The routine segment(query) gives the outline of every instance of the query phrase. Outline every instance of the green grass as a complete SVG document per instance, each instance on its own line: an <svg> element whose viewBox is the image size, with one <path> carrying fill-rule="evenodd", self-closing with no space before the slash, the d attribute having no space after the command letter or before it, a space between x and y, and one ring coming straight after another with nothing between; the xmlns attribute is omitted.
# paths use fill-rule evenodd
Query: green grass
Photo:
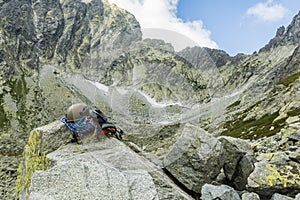
<svg viewBox="0 0 300 200"><path fill-rule="evenodd" d="M0 127L2 130L5 126L9 125L9 119L8 119L4 109L2 105L3 105L4 101L3 99L3 95L0 95Z"/></svg>
<svg viewBox="0 0 300 200"><path fill-rule="evenodd" d="M300 108L297 108L297 109L289 111L287 114L289 115L287 116L296 116L300 115Z"/></svg>
<svg viewBox="0 0 300 200"><path fill-rule="evenodd" d="M270 115L269 114L265 115L259 119L256 120L254 119L243 121L243 118L231 121L225 123L223 127L227 129L227 130L222 133L221 135L234 137L246 139L255 139L260 138L266 136L270 136L275 134L278 132L284 127L286 118L281 119L274 122L274 118L275 119L279 116L279 112L276 112ZM270 129L273 125L274 129L270 131Z"/></svg>
<svg viewBox="0 0 300 200"><path fill-rule="evenodd" d="M26 125L26 121L24 121L25 116L27 116L26 108L25 103L26 105L26 96L29 90L27 87L26 81L24 75L23 76L17 77L16 80L11 81L11 80L8 81L4 84L12 90L9 92L12 97L16 104L18 108L17 115L19 116L19 120L21 125L24 126ZM0 128L2 128L9 127L10 123L10 121L9 117L5 111L4 106L3 108L4 102L4 95L8 92L4 90L4 94L0 95Z"/></svg>
<svg viewBox="0 0 300 200"><path fill-rule="evenodd" d="M16 81L11 81L10 80L9 85L11 89L11 95L18 101L20 101L25 98L29 91L28 87L27 89L27 84L24 75L21 76L16 78L18 79L14 80Z"/></svg>
<svg viewBox="0 0 300 200"><path fill-rule="evenodd" d="M18 120L21 126L24 130L27 128L28 123L27 116L32 112L26 108L27 97L29 90L26 80L24 75L21 76L17 77L16 76L16 80L8 82L8 85L11 89L10 94L12 98L15 102L18 110L16 112Z"/></svg>
<svg viewBox="0 0 300 200"><path fill-rule="evenodd" d="M296 73L278 82L277 85L284 84L282 85L287 86L292 83L296 81L300 76L300 71Z"/></svg>

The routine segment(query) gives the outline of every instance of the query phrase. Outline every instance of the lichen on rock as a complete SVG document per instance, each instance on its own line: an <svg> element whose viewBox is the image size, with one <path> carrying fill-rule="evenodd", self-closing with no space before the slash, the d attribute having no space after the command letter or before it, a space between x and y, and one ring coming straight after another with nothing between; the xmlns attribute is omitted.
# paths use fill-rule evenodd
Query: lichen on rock
<svg viewBox="0 0 300 200"><path fill-rule="evenodd" d="M34 130L31 134L30 138L26 146L23 155L23 160L20 164L18 170L18 177L16 181L16 192L17 196L20 195L25 195L25 196L29 193L29 189L31 181L31 179L33 175L36 170L44 170L48 168L49 163L44 152L42 152L43 150L43 141L41 135L38 131Z"/></svg>
<svg viewBox="0 0 300 200"><path fill-rule="evenodd" d="M16 182L16 192L17 196L24 198L30 193L30 189L31 179L35 171L40 170L46 170L49 166L49 161L46 155L50 152L55 150L62 145L65 144L66 140L71 137L70 133L66 128L64 124L58 121L52 123L42 127L40 127L31 131L29 138L24 150L22 159L18 169L18 176Z"/></svg>
<svg viewBox="0 0 300 200"><path fill-rule="evenodd" d="M255 163L255 168L248 178L248 183L247 187L249 190L256 191L262 196L267 197L271 197L274 192L279 192L291 196L295 195L300 192L300 177L299 173L300 169L300 165L298 161L299 151L299 144L296 138L297 132L300 127L298 123L298 116L296 117L291 117L286 120L287 125L280 132L273 136L266 138L262 138L258 141L254 141L252 147L254 150L258 162Z"/></svg>

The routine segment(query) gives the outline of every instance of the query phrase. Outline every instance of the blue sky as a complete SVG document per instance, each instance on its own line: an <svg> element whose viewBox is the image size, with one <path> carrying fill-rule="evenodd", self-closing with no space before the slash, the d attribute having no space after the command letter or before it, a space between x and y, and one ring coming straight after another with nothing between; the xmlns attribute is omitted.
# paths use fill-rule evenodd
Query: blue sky
<svg viewBox="0 0 300 200"><path fill-rule="evenodd" d="M276 33L277 28L283 25L285 26L289 25L295 15L299 12L300 6L300 0L292 0L272 1L269 6L280 5L285 9L285 15L282 16L273 20L265 20L261 19L257 16L247 14L247 10L252 7L253 7L259 3L265 3L268 1L250 0L229 0L225 1L215 0L179 0L177 11L177 16L185 21L202 20L204 27L210 31L212 40L216 41L219 48L224 50L233 55L240 52L246 53L250 54L264 46Z"/></svg>
<svg viewBox="0 0 300 200"><path fill-rule="evenodd" d="M275 36L276 30L282 25L286 27L291 22L293 17L300 11L300 0L209 0L107 0L111 3L114 3L120 7L125 9L132 13L140 23L143 34L143 38L156 38L163 39L167 42L171 42L177 51L189 46L202 46L224 50L232 56L241 53L251 54L264 46L271 38Z"/></svg>

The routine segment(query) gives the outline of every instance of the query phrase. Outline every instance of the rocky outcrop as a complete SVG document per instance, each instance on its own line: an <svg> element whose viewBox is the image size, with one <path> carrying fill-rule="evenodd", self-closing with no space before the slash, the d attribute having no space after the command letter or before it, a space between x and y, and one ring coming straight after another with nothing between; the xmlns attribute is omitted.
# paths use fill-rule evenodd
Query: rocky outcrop
<svg viewBox="0 0 300 200"><path fill-rule="evenodd" d="M223 167L225 176L226 176L227 181L231 182L237 190L242 190L246 189L247 181L249 175L253 172L254 168L255 159L251 150L250 143L244 140L238 139L237 138L225 137L224 136L219 138L219 140L221 143L224 151L223 155L225 158Z"/></svg>
<svg viewBox="0 0 300 200"><path fill-rule="evenodd" d="M253 193L239 192L239 198L245 199L249 198L264 199L270 199L276 192L292 197L299 193L299 150L299 124L300 120L298 116L288 118L285 122L287 125L279 133L274 136L262 138L258 140L249 141L235 138L222 136L217 138L198 128L191 125L186 125L179 129L182 133L181 134L175 133L176 139L170 139L174 143L169 149L169 153L164 154L163 166L172 178L184 186L185 190L192 192L196 195L200 195L199 188L203 190L203 185L208 183L217 185L222 184L227 184L233 188L230 190L242 191L246 190ZM150 159L154 159L149 154L155 155L155 151L147 154L141 150L137 150L143 155ZM156 142L157 147L163 145Z"/></svg>
<svg viewBox="0 0 300 200"><path fill-rule="evenodd" d="M165 158L163 163L165 168L177 179L189 189L197 193L200 193L202 187L205 183L209 183L216 179L222 167L224 162L224 158L222 158L222 146L220 142L216 138L205 132L205 131L189 125L186 125L183 130L183 134L179 137L169 153Z"/></svg>
<svg viewBox="0 0 300 200"><path fill-rule="evenodd" d="M259 50L259 52L268 51L281 45L281 46L290 44L294 44L299 45L300 29L300 11L293 19L290 25L285 29L285 27L283 26L277 29L277 31L275 37L272 39L270 41L267 45Z"/></svg>
<svg viewBox="0 0 300 200"><path fill-rule="evenodd" d="M205 184L202 188L201 195L202 193L201 199L204 200L212 200L216 199L225 200L229 199L232 200L241 200L241 199L238 193L232 188L226 185L214 186L215 185Z"/></svg>
<svg viewBox="0 0 300 200"><path fill-rule="evenodd" d="M49 161L46 155L60 147L62 145L66 143L66 141L72 138L72 133L67 129L65 125L58 121L57 121L42 127L38 128L34 130L30 133L30 136L23 153L23 158L18 168L19 175L16 181L16 193L22 195L23 200L29 191L29 188L32 176L36 170L43 170L47 169L49 165Z"/></svg>
<svg viewBox="0 0 300 200"><path fill-rule="evenodd" d="M121 142L113 138L108 138L104 135L99 141L88 136L82 139L83 144L79 145L75 143L66 144L66 141L71 138L72 133L66 129L65 125L58 121L37 129L32 132L24 153L24 158L19 170L21 171L17 184L18 189L22 199L92 199L178 199L193 199L177 186L164 174L162 170L143 157L137 154Z"/></svg>
<svg viewBox="0 0 300 200"><path fill-rule="evenodd" d="M247 192L243 194L242 195L242 200L260 200L260 198L258 194L254 193L251 193Z"/></svg>
<svg viewBox="0 0 300 200"><path fill-rule="evenodd" d="M200 194L201 189L204 184L218 181L218 177L220 176L222 169L226 180L222 180L234 185L236 189L241 190L246 189L247 179L254 169L254 165L255 159L251 150L250 143L244 140L228 137L223 137L217 138L202 130L190 125L186 125L182 131L182 135L178 137L170 151L165 157L163 163L166 170L179 181L187 187L188 189Z"/></svg>
<svg viewBox="0 0 300 200"><path fill-rule="evenodd" d="M126 143L104 136L98 140L90 136L83 137L82 144L71 143L65 144L73 135L61 122L56 122L34 130L31 134L23 155L23 161L19 168L19 176L17 182L17 189L22 199L27 196L31 199L61 199L76 198L80 196L84 199L96 198L141 199L191 199L196 198L206 199L262 199L295 197L300 191L299 184L299 128L300 117L293 117L286 120L289 125L275 136L262 138L253 142L229 137L215 137L195 126L188 124L178 130L167 153L162 154L163 162L158 162L161 158L152 153L148 153L131 142L130 146L134 151L127 147ZM283 194L288 196L281 196L275 193Z"/></svg>
<svg viewBox="0 0 300 200"><path fill-rule="evenodd" d="M219 69L222 65L223 66L232 59L225 51L214 49L195 47L191 48L189 47L181 51L177 54L184 58L192 64L194 68L201 71L203 77L207 83L207 89L209 89L211 97L218 96L219 92L223 92L224 83L221 77L217 75L220 74Z"/></svg>
<svg viewBox="0 0 300 200"><path fill-rule="evenodd" d="M299 127L300 118L298 117L288 118L287 122L289 126L281 130L281 132L271 137L267 138L263 138L254 143L253 147L257 156L258 162L255 163L255 168L248 178L248 182L247 187L250 190L255 190L262 196L271 197L273 193L278 192L282 194L288 194L291 196L295 195L300 192L300 179L299 175L300 165L299 159L300 151L299 153L300 144L298 137L300 126Z"/></svg>
<svg viewBox="0 0 300 200"><path fill-rule="evenodd" d="M32 178L32 183L30 189L30 199L46 199L50 198L59 199L159 199L158 194L151 176L148 172L156 169L149 162L133 153L127 148L117 141L112 139L106 139L100 143L78 146L66 146L61 148L57 151L47 155L48 161L56 164L46 171L37 171Z"/></svg>

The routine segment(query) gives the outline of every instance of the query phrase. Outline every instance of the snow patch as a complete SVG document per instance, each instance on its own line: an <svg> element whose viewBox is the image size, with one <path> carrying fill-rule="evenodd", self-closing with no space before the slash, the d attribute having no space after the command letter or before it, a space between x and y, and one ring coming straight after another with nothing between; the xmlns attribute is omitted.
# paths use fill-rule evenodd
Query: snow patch
<svg viewBox="0 0 300 200"><path fill-rule="evenodd" d="M116 88L117 92L122 95L127 95L129 92L130 91L124 88Z"/></svg>
<svg viewBox="0 0 300 200"><path fill-rule="evenodd" d="M105 85L98 82L88 81L89 82L93 85L97 87L99 89L107 93L109 92L109 87Z"/></svg>
<svg viewBox="0 0 300 200"><path fill-rule="evenodd" d="M87 3L87 4L92 2L92 0L81 0L81 2Z"/></svg>
<svg viewBox="0 0 300 200"><path fill-rule="evenodd" d="M170 103L160 103L156 101L148 95L139 90L136 92L139 92L142 96L146 98L146 99L152 106L162 108L164 107L177 105L182 106L178 103L172 103L174 102Z"/></svg>

